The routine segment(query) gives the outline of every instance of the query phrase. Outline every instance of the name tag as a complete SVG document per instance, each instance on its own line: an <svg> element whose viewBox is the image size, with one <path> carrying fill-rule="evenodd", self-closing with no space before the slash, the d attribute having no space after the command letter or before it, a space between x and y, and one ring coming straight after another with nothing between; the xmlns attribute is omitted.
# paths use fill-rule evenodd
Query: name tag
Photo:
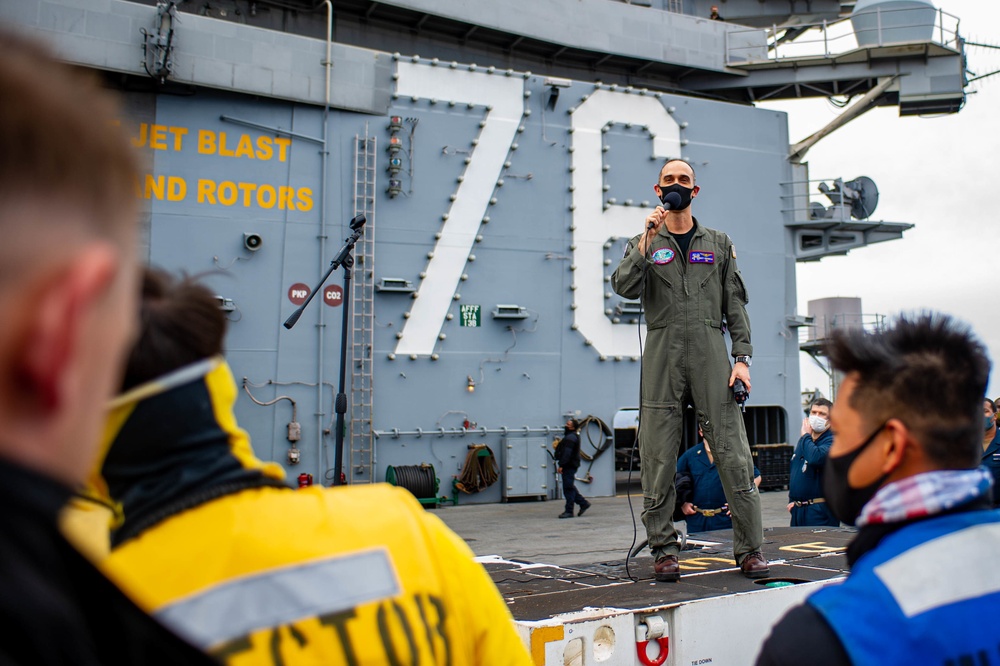
<svg viewBox="0 0 1000 666"><path fill-rule="evenodd" d="M714 252L698 251L691 251L689 254L689 263L697 263L714 264Z"/></svg>

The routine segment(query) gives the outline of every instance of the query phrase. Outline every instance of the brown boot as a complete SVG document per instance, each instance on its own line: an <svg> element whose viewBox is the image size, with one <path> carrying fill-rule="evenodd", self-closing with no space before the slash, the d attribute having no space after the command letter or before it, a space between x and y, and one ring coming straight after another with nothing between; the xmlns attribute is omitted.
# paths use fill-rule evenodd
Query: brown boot
<svg viewBox="0 0 1000 666"><path fill-rule="evenodd" d="M751 579L755 579L767 577L770 573L767 561L760 551L754 551L745 556L740 566L742 572L744 576Z"/></svg>
<svg viewBox="0 0 1000 666"><path fill-rule="evenodd" d="M680 577L680 572L678 559L676 555L665 555L656 560L654 566L654 577L656 581L663 582L677 582Z"/></svg>

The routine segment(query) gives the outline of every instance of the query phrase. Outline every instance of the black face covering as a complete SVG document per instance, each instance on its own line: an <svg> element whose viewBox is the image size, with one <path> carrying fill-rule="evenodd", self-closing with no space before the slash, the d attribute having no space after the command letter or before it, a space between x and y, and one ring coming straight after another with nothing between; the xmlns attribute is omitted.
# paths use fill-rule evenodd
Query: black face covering
<svg viewBox="0 0 1000 666"><path fill-rule="evenodd" d="M670 210L684 210L690 205L692 197L693 188L688 188L676 183L667 187L661 187L661 192L660 197L661 203L665 203L666 195L672 192L676 192L681 197L681 204Z"/></svg>
<svg viewBox="0 0 1000 666"><path fill-rule="evenodd" d="M824 495L828 506L836 518L849 525L854 525L864 506L874 495L888 476L884 474L869 485L862 488L854 488L849 485L848 478L849 470L855 460L885 427L886 423L883 423L858 447L849 453L841 456L827 458L823 479Z"/></svg>

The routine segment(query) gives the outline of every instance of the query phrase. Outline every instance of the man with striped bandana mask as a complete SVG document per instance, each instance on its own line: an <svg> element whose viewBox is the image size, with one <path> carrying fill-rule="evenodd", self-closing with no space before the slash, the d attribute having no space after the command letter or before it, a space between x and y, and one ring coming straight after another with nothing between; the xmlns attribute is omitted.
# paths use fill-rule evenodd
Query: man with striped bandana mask
<svg viewBox="0 0 1000 666"><path fill-rule="evenodd" d="M989 663L1000 647L1000 632L994 614L1000 600L1000 579L996 575L995 554L1000 548L1000 512L990 510L991 473L979 467L983 427L982 402L990 367L984 347L966 327L945 316L927 314L901 318L888 330L870 333L857 329L836 331L828 352L833 368L845 374L830 416L834 439L826 464L823 486L828 506L842 522L860 527L846 554L852 572L842 584L826 586L783 617L765 643L757 665L804 664L823 666L835 664L954 664Z"/></svg>

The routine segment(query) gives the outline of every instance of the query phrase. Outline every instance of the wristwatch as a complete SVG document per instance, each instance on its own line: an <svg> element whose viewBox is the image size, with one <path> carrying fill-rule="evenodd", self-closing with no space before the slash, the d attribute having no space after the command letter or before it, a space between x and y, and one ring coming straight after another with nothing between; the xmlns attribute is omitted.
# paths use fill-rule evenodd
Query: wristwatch
<svg viewBox="0 0 1000 666"><path fill-rule="evenodd" d="M748 367L750 367L752 363L752 358L748 355L739 355L735 357L735 362L740 362L744 363Z"/></svg>

